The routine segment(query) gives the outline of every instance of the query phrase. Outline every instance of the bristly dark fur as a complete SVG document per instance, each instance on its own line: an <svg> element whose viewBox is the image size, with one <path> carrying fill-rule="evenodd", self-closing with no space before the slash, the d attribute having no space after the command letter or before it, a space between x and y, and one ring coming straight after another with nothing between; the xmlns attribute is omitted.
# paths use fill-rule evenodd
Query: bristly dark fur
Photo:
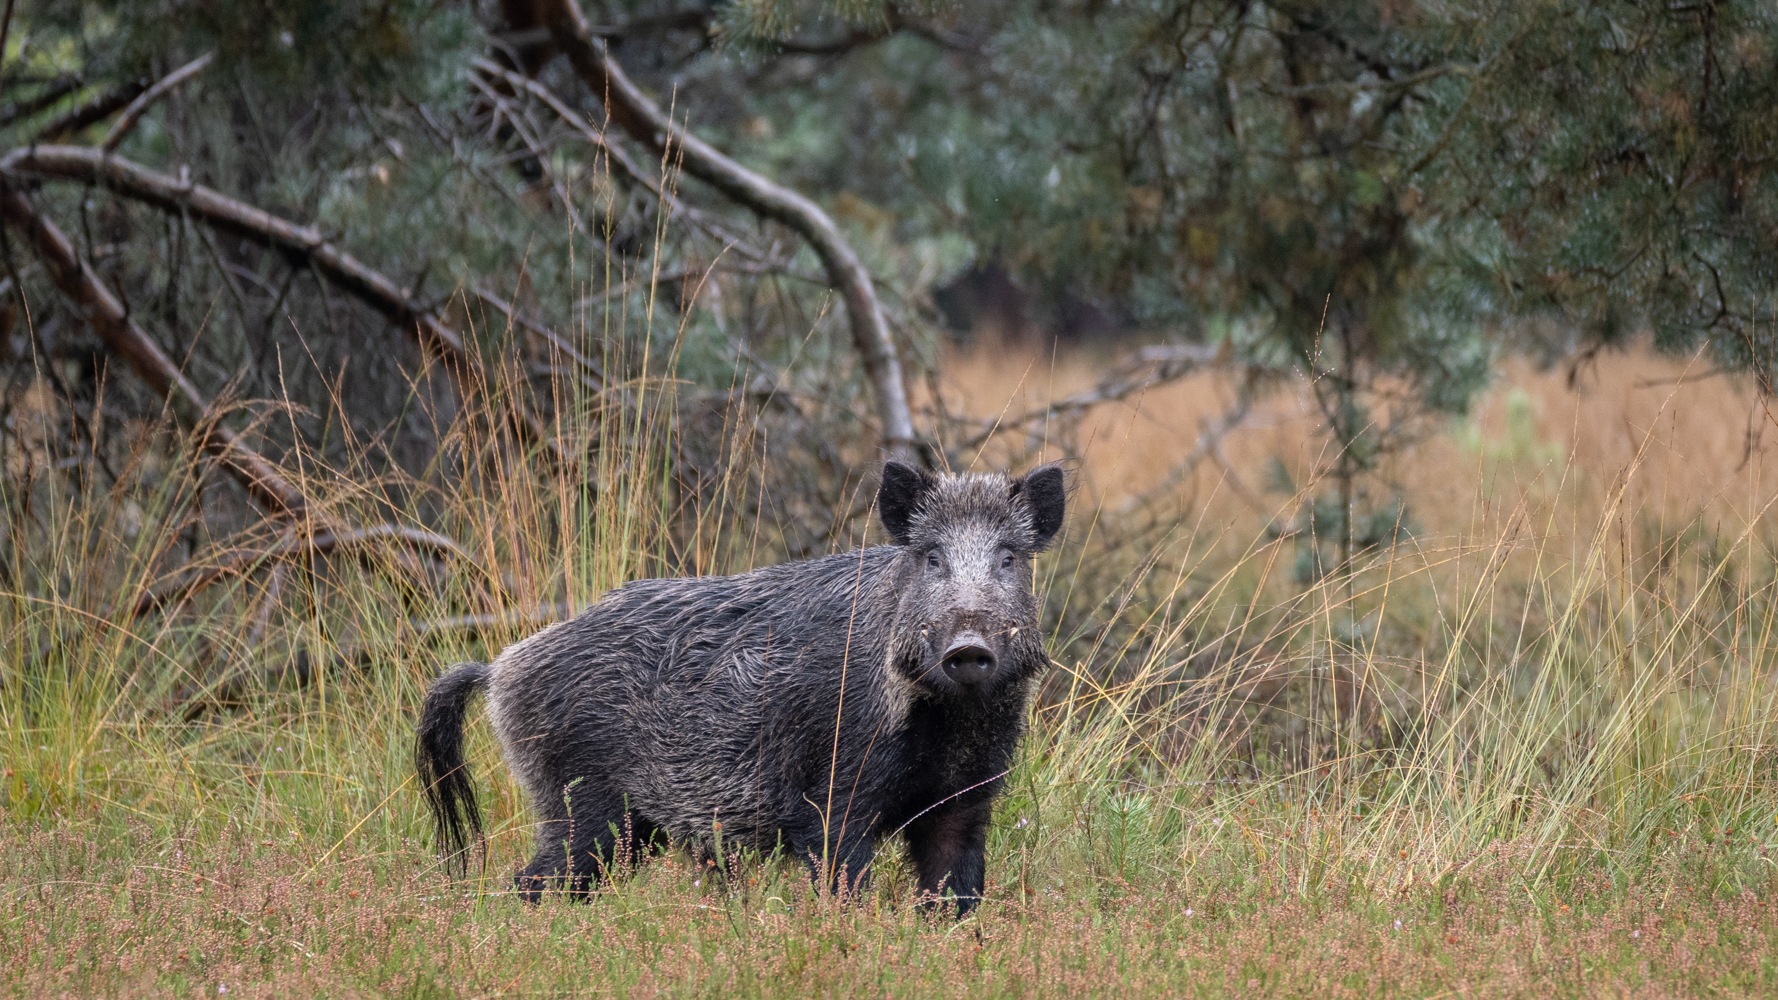
<svg viewBox="0 0 1778 1000"><path fill-rule="evenodd" d="M415 768L436 828L437 839L448 867L461 874L466 870L468 845L481 839L481 821L475 793L462 752L463 723L469 699L475 690L485 685L490 672L487 664L470 662L457 665L441 677L428 689L415 742Z"/></svg>
<svg viewBox="0 0 1778 1000"><path fill-rule="evenodd" d="M1061 529L1067 490L1061 470L1047 466L1016 480L1002 475L934 475L889 462L878 494L879 514L895 544L766 568L737 576L643 580L613 591L573 620L557 624L506 649L488 668L461 666L440 680L428 697L417 757L445 851L459 853L479 826L458 746L464 698L485 681L491 718L515 776L526 786L541 821L536 857L516 878L528 899L551 887L584 894L610 865L664 836L701 852L788 849L831 885L857 884L866 877L878 841L899 832L905 838L923 892L953 895L960 914L981 898L989 811L1017 747L1033 682L1046 665L1030 561Z"/></svg>

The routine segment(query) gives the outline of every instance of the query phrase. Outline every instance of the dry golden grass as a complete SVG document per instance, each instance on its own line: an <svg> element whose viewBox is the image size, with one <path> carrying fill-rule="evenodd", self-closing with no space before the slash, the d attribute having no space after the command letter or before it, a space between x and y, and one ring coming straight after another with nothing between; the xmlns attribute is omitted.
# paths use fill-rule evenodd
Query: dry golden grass
<svg viewBox="0 0 1778 1000"><path fill-rule="evenodd" d="M1561 376L1512 365L1472 418L1398 456L1375 482L1401 488L1421 526L1413 544L1370 556L1351 582L1294 583L1265 525L1291 517L1299 497L1262 491L1274 456L1303 480L1324 447L1302 391L1281 390L1166 502L1182 520L1123 534L1129 501L1162 480L1231 391L1206 375L1092 415L1081 430L1081 495L1067 545L1041 562L1049 605L1081 623L1081 636L1058 635L1057 667L991 831L989 901L961 925L925 919L893 849L880 858L872 891L846 907L815 897L796 866L744 861L727 882L672 854L582 905L525 906L499 890L530 842L529 815L483 723L471 727L471 759L493 831L487 881L448 882L429 848L410 762L411 721L424 685L451 661L488 656L535 625L514 619L479 635L415 630L466 609L584 600L672 560L663 421L563 427L563 435L602 433L595 498L581 475L527 459L483 412L443 428L463 469L386 496L387 484L306 456L303 483L336 514L420 519L418 507L508 579L446 572L427 593L405 589L397 560L340 561L277 592L260 573L215 588L182 614L111 617L180 560L179 510L201 472L169 464L131 532L120 529L111 497L46 492L0 604L0 754L5 766L0 859L0 991L21 996L675 996L1758 996L1778 986L1772 849L1778 848L1778 585L1760 511L1771 493L1755 397L1730 380L1660 386L1683 366L1637 353L1601 359L1571 393ZM1090 358L1041 363L999 355L956 358L949 396L979 415L1021 408L1094 382ZM1193 673L1206 636L1238 632L1278 699L1258 712L1226 672ZM264 684L190 721L165 709L175 691L229 677L240 670ZM295 648L336 667L296 690L274 668Z"/></svg>
<svg viewBox="0 0 1778 1000"><path fill-rule="evenodd" d="M1528 403L1536 441L1553 446L1546 455L1524 455L1503 463L1484 448L1466 447L1461 433L1444 433L1403 450L1380 470L1380 480L1400 486L1426 529L1437 536L1474 531L1485 482L1493 499L1559 492L1572 513L1596 510L1636 466L1623 501L1630 511L1682 522L1698 517L1743 522L1765 506L1778 484L1778 427L1749 380L1738 376L1696 377L1710 368L1707 361L1670 358L1641 347L1600 356L1571 376L1567 369L1539 370L1522 359L1511 359L1463 422L1485 442L1504 442L1512 432L1508 409ZM1230 375L1207 371L1096 410L1082 423L1080 484L1089 499L1114 506L1161 483L1193 448L1203 425L1227 412L1236 394ZM1208 523L1234 522L1233 536L1250 538L1266 519L1290 506L1292 498L1264 493L1267 465L1276 457L1300 482L1330 459L1320 416L1305 384L1286 384L1268 395L1222 446L1226 466L1205 460L1182 486ZM1095 385L1106 359L1075 353L1049 357L1023 348L996 345L957 353L947 360L943 385L949 405L978 418L1009 417ZM1043 457L1060 458L1062 451L1051 446ZM1242 488L1259 504L1243 501Z"/></svg>

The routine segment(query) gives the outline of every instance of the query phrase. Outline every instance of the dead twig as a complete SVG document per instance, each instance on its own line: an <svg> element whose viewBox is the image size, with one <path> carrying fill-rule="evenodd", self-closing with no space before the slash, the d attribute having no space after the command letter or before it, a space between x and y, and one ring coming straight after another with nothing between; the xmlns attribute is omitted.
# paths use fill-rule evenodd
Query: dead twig
<svg viewBox="0 0 1778 1000"><path fill-rule="evenodd" d="M100 149L107 153L114 151L154 103L205 68L214 60L216 52L212 51L186 64L164 77L138 96L130 103L99 145Z"/></svg>

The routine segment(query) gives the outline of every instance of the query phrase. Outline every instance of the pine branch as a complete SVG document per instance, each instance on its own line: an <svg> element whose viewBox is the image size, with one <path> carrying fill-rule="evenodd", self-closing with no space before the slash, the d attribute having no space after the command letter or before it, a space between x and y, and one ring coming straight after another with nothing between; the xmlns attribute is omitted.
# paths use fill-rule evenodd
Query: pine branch
<svg viewBox="0 0 1778 1000"><path fill-rule="evenodd" d="M208 66L214 59L216 54L212 51L182 66L154 84L131 102L101 142L99 148L107 152L114 151L150 108L163 97Z"/></svg>

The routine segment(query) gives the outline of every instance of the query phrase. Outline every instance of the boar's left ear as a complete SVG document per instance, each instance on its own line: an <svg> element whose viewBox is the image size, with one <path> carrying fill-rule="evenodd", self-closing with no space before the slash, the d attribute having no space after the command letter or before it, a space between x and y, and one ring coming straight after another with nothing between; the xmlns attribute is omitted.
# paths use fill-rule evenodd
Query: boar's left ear
<svg viewBox="0 0 1778 1000"><path fill-rule="evenodd" d="M1012 482L1010 492L1014 499L1024 503L1031 512L1036 539L1036 548L1040 550L1048 546L1064 523L1066 503L1066 480L1062 469L1054 465L1041 467Z"/></svg>
<svg viewBox="0 0 1778 1000"><path fill-rule="evenodd" d="M883 525L895 544L906 545L910 540L911 523L915 513L938 483L931 475L900 462L890 461L885 463L877 498L878 513Z"/></svg>

